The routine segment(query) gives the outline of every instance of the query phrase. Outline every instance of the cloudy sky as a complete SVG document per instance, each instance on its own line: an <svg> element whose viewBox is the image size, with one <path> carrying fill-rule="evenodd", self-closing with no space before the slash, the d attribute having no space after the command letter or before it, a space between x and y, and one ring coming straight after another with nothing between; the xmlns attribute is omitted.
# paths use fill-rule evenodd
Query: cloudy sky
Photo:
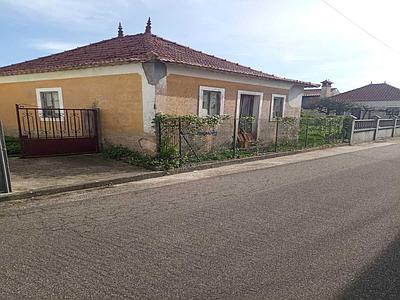
<svg viewBox="0 0 400 300"><path fill-rule="evenodd" d="M327 78L335 82L335 86L344 91L370 83L385 81L400 88L400 34L399 1L391 0L246 0L83 0L0 0L0 65L6 65L61 51L116 36L118 21L122 22L126 34L134 34L143 31L147 17L151 15L153 22L153 33L184 45L270 73L291 78L317 82Z"/></svg>

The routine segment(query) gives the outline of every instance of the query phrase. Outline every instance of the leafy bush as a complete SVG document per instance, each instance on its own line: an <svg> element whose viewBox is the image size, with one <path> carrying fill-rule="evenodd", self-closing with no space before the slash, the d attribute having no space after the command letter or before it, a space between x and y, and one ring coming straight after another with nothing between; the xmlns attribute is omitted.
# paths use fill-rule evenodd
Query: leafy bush
<svg viewBox="0 0 400 300"><path fill-rule="evenodd" d="M157 125L161 123L162 127L169 129L178 128L180 122L187 132L191 130L195 131L200 129L207 128L213 128L221 123L230 117L227 115L219 115L199 117L199 116L188 114L190 115L184 115L180 116L157 113L153 120L153 124Z"/></svg>
<svg viewBox="0 0 400 300"><path fill-rule="evenodd" d="M161 169L167 170L179 166L179 159L177 154L175 159L169 158L161 159L142 154L136 151L131 150L121 145L113 145L107 143L104 147L103 152L103 156L108 159L120 160L128 163L134 165L152 169L156 168Z"/></svg>
<svg viewBox="0 0 400 300"><path fill-rule="evenodd" d="M106 158L120 160L127 157L132 155L134 152L127 148L121 145L115 146L117 145L106 144L104 147L103 152L103 156Z"/></svg>
<svg viewBox="0 0 400 300"><path fill-rule="evenodd" d="M14 137L6 136L5 139L6 146L8 155L19 155L21 152L21 147L19 139Z"/></svg>

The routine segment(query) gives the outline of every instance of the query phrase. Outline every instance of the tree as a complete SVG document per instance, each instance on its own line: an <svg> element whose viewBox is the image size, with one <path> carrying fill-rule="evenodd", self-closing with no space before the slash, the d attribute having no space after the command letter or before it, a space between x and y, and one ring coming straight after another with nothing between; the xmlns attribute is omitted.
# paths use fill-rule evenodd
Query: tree
<svg viewBox="0 0 400 300"><path fill-rule="evenodd" d="M324 113L328 115L332 113L334 113L337 115L342 115L346 112L350 112L351 109L355 107L353 103L347 102L341 102L333 100L329 98L324 98L326 99L321 99L315 106L315 107L319 112Z"/></svg>

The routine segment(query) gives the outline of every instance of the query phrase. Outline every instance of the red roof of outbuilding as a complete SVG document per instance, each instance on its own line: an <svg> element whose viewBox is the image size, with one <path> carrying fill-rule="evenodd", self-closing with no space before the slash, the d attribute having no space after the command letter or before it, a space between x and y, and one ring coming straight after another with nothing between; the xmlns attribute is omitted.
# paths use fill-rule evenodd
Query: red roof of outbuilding
<svg viewBox="0 0 400 300"><path fill-rule="evenodd" d="M330 99L338 101L358 102L365 101L400 101L400 89L390 85L386 83L372 84L371 84L352 90L336 95L330 98Z"/></svg>
<svg viewBox="0 0 400 300"><path fill-rule="evenodd" d="M304 91L303 96L310 97L320 97L321 93L321 88L311 88L307 89L304 89ZM340 93L339 92L337 88L332 88L332 92L334 92L336 94Z"/></svg>
<svg viewBox="0 0 400 300"><path fill-rule="evenodd" d="M144 62L149 60L156 59L168 63L172 63L210 69L218 71L234 73L256 77L284 81L313 87L318 85L308 82L299 81L276 76L259 71L189 48L167 40L150 33L141 33L141 34L122 36L106 40L60 53L0 68L0 76L18 75L22 74L39 73L95 67L113 65L124 64L132 62Z"/></svg>
<svg viewBox="0 0 400 300"><path fill-rule="evenodd" d="M306 89L305 88L304 93L303 95L309 97L320 96L321 90L320 88L316 89Z"/></svg>

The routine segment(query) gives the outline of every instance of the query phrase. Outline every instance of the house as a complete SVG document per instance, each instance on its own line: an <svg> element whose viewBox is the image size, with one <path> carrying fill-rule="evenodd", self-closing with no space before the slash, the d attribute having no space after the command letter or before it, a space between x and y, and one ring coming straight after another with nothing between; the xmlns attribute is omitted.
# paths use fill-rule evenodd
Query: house
<svg viewBox="0 0 400 300"><path fill-rule="evenodd" d="M125 35L120 25L116 37L60 53L0 68L0 119L4 122L6 134L18 136L19 132L24 141L30 141L30 147L44 151L50 148L58 154L71 147L66 153L91 151L79 148L89 143L96 125L100 128L101 142L107 141L113 144L120 144L141 151L152 153L156 150L157 142L152 121L156 113L177 114L218 115L227 114L232 116L253 115L258 119L256 131L257 139L263 140L272 139L276 118L282 116L300 116L303 87L317 87L315 84L276 76L249 68L187 47L153 35L150 18L143 34ZM95 124L95 114L92 108L100 109L100 121ZM16 115L15 104L23 105L17 108L19 120ZM79 140L81 146L75 146Z"/></svg>
<svg viewBox="0 0 400 300"><path fill-rule="evenodd" d="M361 119L370 118L374 116L386 117L398 116L400 111L400 89L390 85L385 82L376 84L371 83L365 86L342 93L329 98L335 101L342 102L346 102L350 103L354 106L351 111L351 114Z"/></svg>
<svg viewBox="0 0 400 300"><path fill-rule="evenodd" d="M332 86L333 82L332 82L327 79L321 82L321 88L305 88L302 103L302 108L305 109L311 109L315 108L315 104L316 106L320 100L323 99L336 95L340 93L338 89L336 88L332 88Z"/></svg>

